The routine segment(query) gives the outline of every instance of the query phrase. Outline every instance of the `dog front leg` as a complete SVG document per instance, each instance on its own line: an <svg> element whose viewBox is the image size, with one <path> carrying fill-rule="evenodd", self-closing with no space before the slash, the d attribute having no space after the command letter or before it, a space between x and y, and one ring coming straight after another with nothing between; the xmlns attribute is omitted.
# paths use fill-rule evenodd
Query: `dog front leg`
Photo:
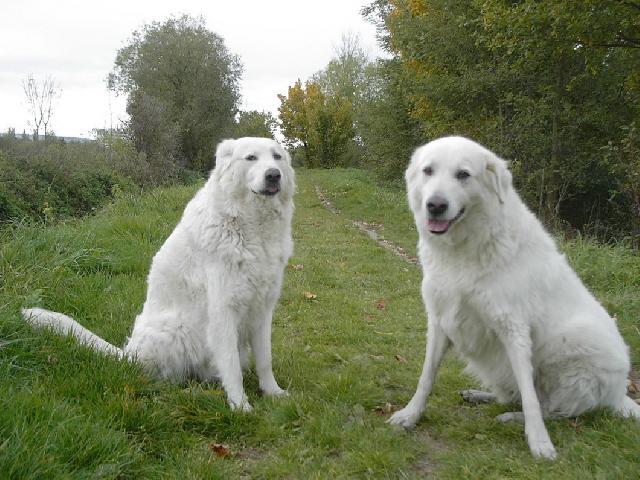
<svg viewBox="0 0 640 480"><path fill-rule="evenodd" d="M540 405L534 385L533 376L533 367L531 361L531 348L516 338L509 338L504 342L506 351L520 392L525 426L525 431L530 449L534 456L550 459L555 459L557 455L545 426Z"/></svg>
<svg viewBox="0 0 640 480"><path fill-rule="evenodd" d="M249 403L243 387L243 378L238 345L238 321L231 312L216 312L214 315L219 319L214 324L216 328L209 332L208 343L214 359L217 374L226 393L229 405L234 410L251 411L252 407Z"/></svg>
<svg viewBox="0 0 640 480"><path fill-rule="evenodd" d="M279 396L286 396L288 392L280 387L275 379L272 368L272 346L271 342L272 322L272 317L270 312L265 318L259 319L256 325L252 328L250 340L255 359L256 371L259 381L260 388L266 395Z"/></svg>
<svg viewBox="0 0 640 480"><path fill-rule="evenodd" d="M422 373L419 380L416 392L406 407L393 414L386 423L398 425L409 428L414 426L423 412L426 405L426 401L432 390L438 368L445 353L449 345L449 340L443 330L434 322L429 322L429 329L427 335L426 350Z"/></svg>

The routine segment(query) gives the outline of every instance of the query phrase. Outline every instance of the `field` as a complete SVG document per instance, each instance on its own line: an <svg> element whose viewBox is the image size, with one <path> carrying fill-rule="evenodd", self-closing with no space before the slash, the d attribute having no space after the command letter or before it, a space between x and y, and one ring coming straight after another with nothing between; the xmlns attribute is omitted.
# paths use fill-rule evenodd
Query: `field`
<svg viewBox="0 0 640 480"><path fill-rule="evenodd" d="M29 329L17 316L21 305L38 305L65 312L117 346L123 344L144 299L146 275L150 259L174 226L196 187L177 187L154 190L140 197L124 195L92 217L49 226L18 225L0 234L0 478L378 478L635 478L640 467L640 423L618 419L603 409L573 420L547 422L560 459L553 463L531 458L521 426L498 424L492 419L510 407L465 405L457 392L474 385L453 355L446 358L425 416L414 430L407 432L385 425L389 412L403 405L413 393L422 364L425 339L424 311L419 295L420 269L359 231L360 224L413 255L417 238L401 187L378 187L361 170L302 170L298 172L294 237L296 245L274 321L274 372L280 384L292 393L288 399L261 398L254 373L246 374L245 383L254 411L250 414L231 413L217 384L172 385L147 379L138 366L94 354L69 339ZM631 350L635 368L640 367L640 258L621 246L605 246L580 238L563 241L561 246L582 278L615 317ZM318 197L319 191L332 204L333 212Z"/></svg>

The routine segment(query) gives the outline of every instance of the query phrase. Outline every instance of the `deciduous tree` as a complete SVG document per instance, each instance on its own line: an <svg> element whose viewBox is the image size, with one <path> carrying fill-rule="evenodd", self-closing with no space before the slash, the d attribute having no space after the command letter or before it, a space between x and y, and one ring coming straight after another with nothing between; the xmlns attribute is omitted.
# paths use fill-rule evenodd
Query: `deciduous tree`
<svg viewBox="0 0 640 480"><path fill-rule="evenodd" d="M216 142L232 133L239 100L239 82L242 68L238 57L228 51L221 37L207 29L203 18L184 17L171 18L162 23L154 22L134 32L129 43L118 51L113 72L109 75L108 84L114 91L128 95L127 110L130 116L130 127L138 149L150 156L164 156L187 167L203 171L211 168Z"/></svg>

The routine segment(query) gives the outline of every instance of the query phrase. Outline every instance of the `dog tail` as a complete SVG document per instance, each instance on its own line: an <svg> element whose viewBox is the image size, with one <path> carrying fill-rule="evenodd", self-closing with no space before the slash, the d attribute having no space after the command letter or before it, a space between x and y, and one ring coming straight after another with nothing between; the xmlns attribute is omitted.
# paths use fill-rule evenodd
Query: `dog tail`
<svg viewBox="0 0 640 480"><path fill-rule="evenodd" d="M117 356L119 358L123 358L124 354L123 350L114 346L87 329L70 317L63 314L39 308L22 309L22 314L26 322L33 326L41 328L50 328L55 332L62 335L72 335L81 343L97 351Z"/></svg>

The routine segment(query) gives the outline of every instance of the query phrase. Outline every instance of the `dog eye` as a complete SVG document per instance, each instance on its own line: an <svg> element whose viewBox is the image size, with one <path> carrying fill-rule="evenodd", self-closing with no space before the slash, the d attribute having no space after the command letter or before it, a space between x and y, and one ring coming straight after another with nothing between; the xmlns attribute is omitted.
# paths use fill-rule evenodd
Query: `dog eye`
<svg viewBox="0 0 640 480"><path fill-rule="evenodd" d="M273 157L275 160L279 160L283 157L279 154L274 152Z"/></svg>
<svg viewBox="0 0 640 480"><path fill-rule="evenodd" d="M432 167L428 166L424 168L423 171L425 175L430 176L433 174L433 170Z"/></svg>
<svg viewBox="0 0 640 480"><path fill-rule="evenodd" d="M467 171L463 170L459 170L458 172L457 170L455 177L459 180L464 180L470 177L470 173Z"/></svg>
<svg viewBox="0 0 640 480"><path fill-rule="evenodd" d="M253 161L257 160L257 156L252 154L245 156L245 159L249 161Z"/></svg>

